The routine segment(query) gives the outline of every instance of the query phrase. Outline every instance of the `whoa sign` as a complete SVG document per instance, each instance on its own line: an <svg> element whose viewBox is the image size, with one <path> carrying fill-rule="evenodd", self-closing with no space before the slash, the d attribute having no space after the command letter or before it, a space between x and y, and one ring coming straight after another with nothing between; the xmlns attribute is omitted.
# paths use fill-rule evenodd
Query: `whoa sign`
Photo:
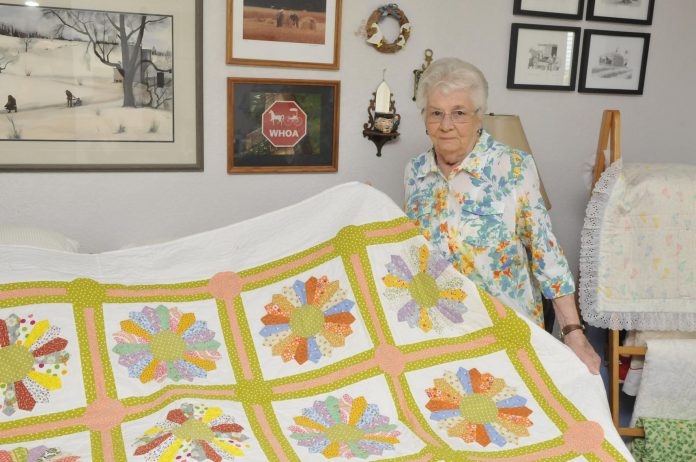
<svg viewBox="0 0 696 462"><path fill-rule="evenodd" d="M262 120L262 132L266 139L275 147L294 147L300 140L306 136L307 130L307 118L306 114L295 101L276 101L263 113Z"/></svg>

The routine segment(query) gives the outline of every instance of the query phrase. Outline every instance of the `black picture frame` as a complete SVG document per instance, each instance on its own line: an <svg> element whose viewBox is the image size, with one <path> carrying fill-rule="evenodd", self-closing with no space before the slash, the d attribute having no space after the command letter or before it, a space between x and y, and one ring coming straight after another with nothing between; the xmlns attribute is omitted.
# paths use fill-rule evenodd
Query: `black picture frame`
<svg viewBox="0 0 696 462"><path fill-rule="evenodd" d="M513 15L523 15L545 17L574 20L581 20L583 16L584 6L584 0L514 0L513 11Z"/></svg>
<svg viewBox="0 0 696 462"><path fill-rule="evenodd" d="M607 30L585 29L583 36L583 43L578 91L585 93L604 93L634 95L643 95L650 40L650 33L624 32ZM639 69L636 64L637 55L639 59Z"/></svg>
<svg viewBox="0 0 696 462"><path fill-rule="evenodd" d="M535 24L512 23L508 65L507 88L516 89L574 91L576 83L580 31L579 27L554 26ZM568 57L567 52L572 48L572 56Z"/></svg>
<svg viewBox="0 0 696 462"><path fill-rule="evenodd" d="M338 168L338 154L340 81L284 79L243 78L231 77L227 79L228 115L228 155L227 173L287 173L310 172L336 172ZM285 138L284 132L293 138Z"/></svg>
<svg viewBox="0 0 696 462"><path fill-rule="evenodd" d="M588 0L588 4L586 16L586 20L645 25L651 25L653 20L654 0Z"/></svg>

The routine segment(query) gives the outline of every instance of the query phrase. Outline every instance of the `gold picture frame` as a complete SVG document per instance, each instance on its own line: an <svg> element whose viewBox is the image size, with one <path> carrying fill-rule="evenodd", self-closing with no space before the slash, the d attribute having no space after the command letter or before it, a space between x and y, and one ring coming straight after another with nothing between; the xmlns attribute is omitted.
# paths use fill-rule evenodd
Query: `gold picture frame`
<svg viewBox="0 0 696 462"><path fill-rule="evenodd" d="M227 64L326 69L338 70L340 61L340 41L342 0L278 0L271 2L264 0L227 0L227 26L226 59Z"/></svg>

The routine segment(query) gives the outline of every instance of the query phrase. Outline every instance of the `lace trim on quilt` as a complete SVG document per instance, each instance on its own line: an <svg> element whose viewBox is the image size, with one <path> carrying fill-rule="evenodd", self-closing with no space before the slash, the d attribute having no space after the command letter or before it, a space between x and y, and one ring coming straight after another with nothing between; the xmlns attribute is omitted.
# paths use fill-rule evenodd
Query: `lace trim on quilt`
<svg viewBox="0 0 696 462"><path fill-rule="evenodd" d="M598 293L599 283L601 232L605 216L605 212L613 190L623 173L623 161L618 160L605 170L600 179L595 186L587 206L583 228L581 234L581 245L579 261L579 304L583 319L589 324L596 327L620 330L667 330L696 331L696 313L683 312L679 313L671 312L634 312L598 311L599 306Z"/></svg>

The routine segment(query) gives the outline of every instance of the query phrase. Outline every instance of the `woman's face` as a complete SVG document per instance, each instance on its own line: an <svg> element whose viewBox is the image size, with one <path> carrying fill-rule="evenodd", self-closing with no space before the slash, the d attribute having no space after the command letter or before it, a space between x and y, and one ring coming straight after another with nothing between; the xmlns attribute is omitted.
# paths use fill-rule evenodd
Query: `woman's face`
<svg viewBox="0 0 696 462"><path fill-rule="evenodd" d="M474 147L479 137L479 130L482 126L481 118L467 91L463 90L458 90L443 94L440 89L436 89L429 95L428 102L425 108L425 121L427 132L433 144L437 157L438 165L447 173L464 159Z"/></svg>

